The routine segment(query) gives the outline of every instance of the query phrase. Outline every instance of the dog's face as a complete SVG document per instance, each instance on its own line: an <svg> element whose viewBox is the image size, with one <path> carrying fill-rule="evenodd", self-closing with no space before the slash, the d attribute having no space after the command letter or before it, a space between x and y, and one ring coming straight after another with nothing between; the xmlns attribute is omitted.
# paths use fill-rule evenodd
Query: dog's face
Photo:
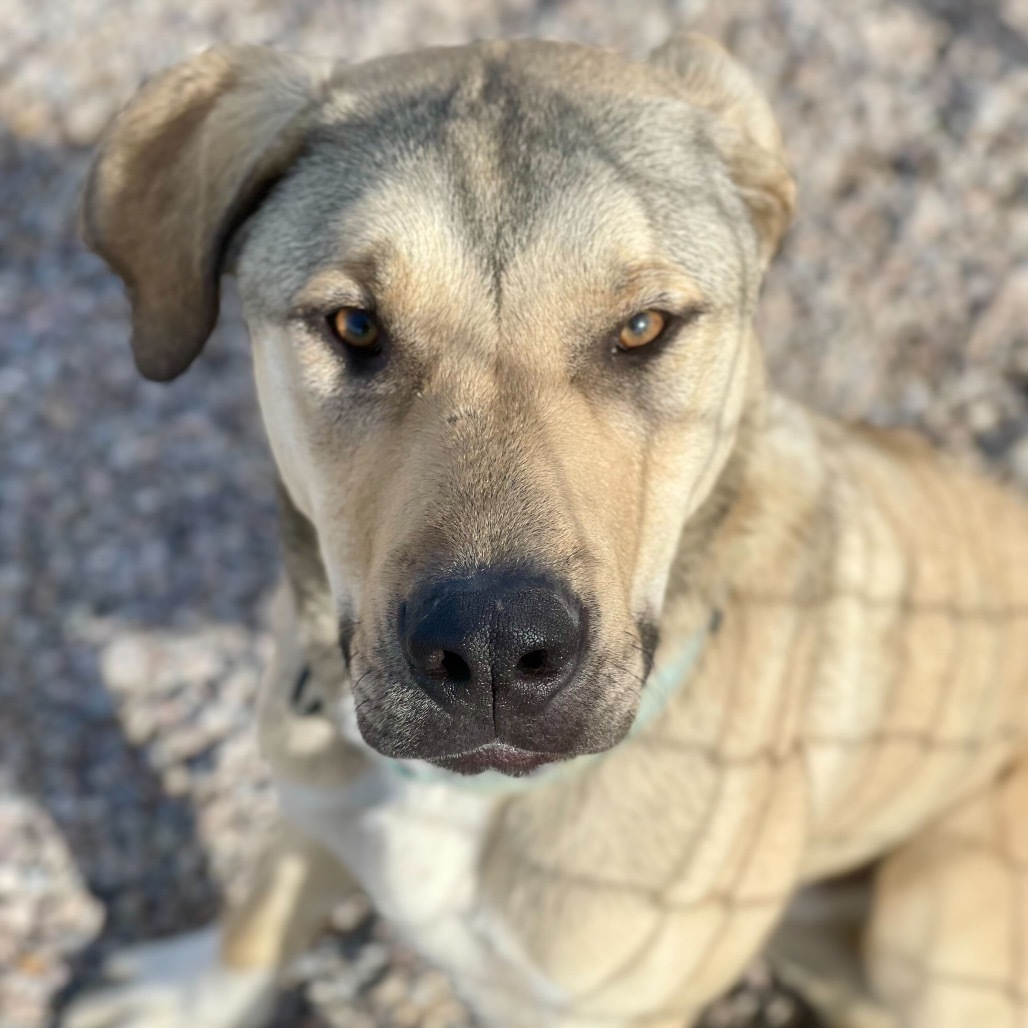
<svg viewBox="0 0 1028 1028"><path fill-rule="evenodd" d="M169 310L169 275L143 250L159 242L125 220L136 154L159 149L168 161L168 121L209 137L195 151L230 148L237 154L191 172L215 182L192 190L192 201L218 208L199 228L214 239L180 243L185 278L215 279L228 236L254 349L259 398L271 445L289 498L315 527L351 670L357 720L366 741L386 755L424 758L455 770L523 773L549 760L609 748L629 730L650 664L664 592L684 527L709 498L730 456L760 369L750 323L761 272L787 220L792 194L768 111L736 64L706 42L686 38L640 66L601 52L557 45L493 44L419 54L334 73L279 57L262 77L255 51L221 52L201 94L155 127L132 111L160 105L143 93L114 129L86 192L86 232L134 291L137 361L152 378L176 375L200 348L211 322ZM162 201L178 203L190 170L175 168ZM148 130L165 143L138 142ZM243 121L256 137L237 138Z"/></svg>

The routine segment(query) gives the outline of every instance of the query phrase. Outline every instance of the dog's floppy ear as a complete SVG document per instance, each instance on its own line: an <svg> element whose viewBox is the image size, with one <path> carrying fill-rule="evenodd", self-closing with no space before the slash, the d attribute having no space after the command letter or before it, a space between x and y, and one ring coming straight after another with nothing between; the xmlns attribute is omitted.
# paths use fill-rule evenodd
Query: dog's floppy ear
<svg viewBox="0 0 1028 1028"><path fill-rule="evenodd" d="M311 61L262 47L229 47L210 50L169 70L147 83L107 130L87 179L81 209L81 230L86 243L110 264L127 285L133 312L132 346L138 370L147 378L164 382L181 374L201 350L217 319L222 256L231 234L300 151L308 122L331 70L329 63Z"/></svg>
<svg viewBox="0 0 1028 1028"><path fill-rule="evenodd" d="M747 207L758 237L760 258L765 267L774 254L791 220L795 201L795 186L786 164L780 135L771 107L745 68L715 41L701 35L688 33L674 36L650 56L650 63L673 72L680 79L689 103L715 114L715 143Z"/></svg>

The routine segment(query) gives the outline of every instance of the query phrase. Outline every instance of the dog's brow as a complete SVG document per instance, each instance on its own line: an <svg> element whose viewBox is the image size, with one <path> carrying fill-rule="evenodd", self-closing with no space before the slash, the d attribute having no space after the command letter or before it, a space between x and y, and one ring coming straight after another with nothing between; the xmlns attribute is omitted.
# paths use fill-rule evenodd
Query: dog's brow
<svg viewBox="0 0 1028 1028"><path fill-rule="evenodd" d="M629 304L638 297L653 296L665 296L671 298L676 305L684 306L697 305L705 302L706 296L696 281L676 265L663 262L647 262L628 266L621 277L617 294Z"/></svg>
<svg viewBox="0 0 1028 1028"><path fill-rule="evenodd" d="M290 305L293 309L324 308L347 305L374 308L379 277L377 264L371 260L357 260L321 271L303 285L292 297Z"/></svg>

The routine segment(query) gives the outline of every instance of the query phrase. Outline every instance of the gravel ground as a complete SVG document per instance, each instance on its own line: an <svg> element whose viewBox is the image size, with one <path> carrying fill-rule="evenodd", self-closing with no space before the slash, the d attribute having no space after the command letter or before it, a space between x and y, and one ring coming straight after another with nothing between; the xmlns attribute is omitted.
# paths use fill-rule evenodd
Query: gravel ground
<svg viewBox="0 0 1028 1028"><path fill-rule="evenodd" d="M604 4L579 0L425 0L415 7L392 0L201 0L185 5L166 0L0 0L0 856L0 1026L40 1027L61 990L87 978L105 947L195 926L209 920L224 889L244 875L273 804L255 750L249 709L267 645L263 607L279 566L269 464L256 413L245 342L231 293L217 337L186 378L164 388L136 379L127 348L127 307L119 286L74 240L74 202L89 151L103 125L145 74L215 41L267 41L349 59L476 36L532 34L610 44L637 54L693 19L733 45L766 85L781 119L799 183L802 212L767 286L761 318L774 375L786 391L832 413L921 426L948 447L1028 485L1028 0L777 0L760 6L738 1ZM278 1018L282 1028L454 1028L469 1024L438 975L422 966L356 900L339 912L336 931L298 966ZM710 1018L717 1025L783 1024L780 1005L755 1013L767 990L758 980Z"/></svg>

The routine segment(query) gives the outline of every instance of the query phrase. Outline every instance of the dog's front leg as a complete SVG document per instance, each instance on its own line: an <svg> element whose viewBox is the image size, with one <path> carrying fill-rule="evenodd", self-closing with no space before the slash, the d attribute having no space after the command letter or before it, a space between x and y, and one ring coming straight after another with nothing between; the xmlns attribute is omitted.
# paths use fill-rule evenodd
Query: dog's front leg
<svg viewBox="0 0 1028 1028"><path fill-rule="evenodd" d="M231 973L259 972L273 976L307 949L323 926L334 904L359 888L348 869L328 851L283 821L278 838L260 863L254 882L243 902L232 906L224 921L220 939L219 964Z"/></svg>
<svg viewBox="0 0 1028 1028"><path fill-rule="evenodd" d="M248 1028L264 1021L274 1000L279 972L308 945L337 898L357 887L337 858L285 819L281 820L240 901L231 905L220 925L131 948L114 956L109 965L109 986L82 995L70 1006L62 1023L65 1028ZM273 607L274 652L261 691L258 715L262 748L279 781L313 781L325 788L340 787L364 766L363 758L339 738L326 718L311 715L318 702L325 706L335 685L332 674L312 674L300 634L292 593L280 588Z"/></svg>
<svg viewBox="0 0 1028 1028"><path fill-rule="evenodd" d="M865 949L872 983L907 1028L1020 1028L1028 1027L1028 758L1022 758L1004 777L956 807L885 860L877 877L873 915Z"/></svg>
<svg viewBox="0 0 1028 1028"><path fill-rule="evenodd" d="M85 994L71 1005L63 1022L65 1028L253 1028L265 1021L273 1005L279 973L310 944L336 901L356 888L352 878L336 858L283 821L271 845L260 861L250 887L217 926L134 947L115 955L106 968L111 985Z"/></svg>

